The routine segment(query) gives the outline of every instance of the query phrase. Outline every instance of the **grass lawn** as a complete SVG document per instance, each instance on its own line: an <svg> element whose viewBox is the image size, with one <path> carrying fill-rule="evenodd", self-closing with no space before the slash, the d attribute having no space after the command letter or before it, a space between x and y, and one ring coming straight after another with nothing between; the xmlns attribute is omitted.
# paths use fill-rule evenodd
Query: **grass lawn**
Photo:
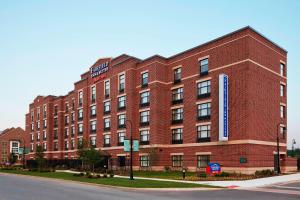
<svg viewBox="0 0 300 200"><path fill-rule="evenodd" d="M182 179L182 172L178 171L165 172L153 171L134 171L134 176L141 177L157 178L164 179ZM190 177L195 176L195 173L193 172L186 172L186 177Z"/></svg>
<svg viewBox="0 0 300 200"><path fill-rule="evenodd" d="M135 188L191 188L204 187L211 188L214 186L196 184L190 183L180 183L163 181L141 180L131 180L123 178L95 178L77 177L73 176L73 174L62 172L33 172L17 170L1 170L0 168L0 173L5 173L18 174L34 176L52 178L65 180L69 180L82 182L99 184L104 185L117 186Z"/></svg>

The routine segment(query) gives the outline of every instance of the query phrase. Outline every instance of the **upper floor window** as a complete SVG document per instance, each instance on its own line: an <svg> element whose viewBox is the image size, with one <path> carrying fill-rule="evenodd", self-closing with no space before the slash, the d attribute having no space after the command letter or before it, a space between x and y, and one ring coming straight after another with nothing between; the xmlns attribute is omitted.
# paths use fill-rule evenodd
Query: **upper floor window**
<svg viewBox="0 0 300 200"><path fill-rule="evenodd" d="M182 137L183 129L181 128L175 128L177 129L172 129L172 144L181 144L183 140Z"/></svg>
<svg viewBox="0 0 300 200"><path fill-rule="evenodd" d="M79 124L78 125L78 133L79 135L83 134L83 124L81 123Z"/></svg>
<svg viewBox="0 0 300 200"><path fill-rule="evenodd" d="M124 144L125 134L125 132L119 132L118 135L118 145L120 146Z"/></svg>
<svg viewBox="0 0 300 200"><path fill-rule="evenodd" d="M54 127L58 127L58 119L56 118L54 118Z"/></svg>
<svg viewBox="0 0 300 200"><path fill-rule="evenodd" d="M210 125L200 125L198 126L197 127L197 137L198 135L197 140L199 142L209 142L210 140L210 129L211 129Z"/></svg>
<svg viewBox="0 0 300 200"><path fill-rule="evenodd" d="M209 119L211 114L211 103L201 103L203 104L198 104L198 118L199 120L204 119Z"/></svg>
<svg viewBox="0 0 300 200"><path fill-rule="evenodd" d="M73 138L71 141L71 148L72 150L75 149L75 140Z"/></svg>
<svg viewBox="0 0 300 200"><path fill-rule="evenodd" d="M58 113L58 106L56 106L58 105L54 106L54 115L56 116Z"/></svg>
<svg viewBox="0 0 300 200"><path fill-rule="evenodd" d="M207 167L210 162L210 155L198 155L197 158L197 167L199 168L203 168Z"/></svg>
<svg viewBox="0 0 300 200"><path fill-rule="evenodd" d="M83 91L80 91L78 95L78 102L80 108L83 104Z"/></svg>
<svg viewBox="0 0 300 200"><path fill-rule="evenodd" d="M91 111L90 109L91 114L90 112L91 117L96 117L96 105L94 105L90 107Z"/></svg>
<svg viewBox="0 0 300 200"><path fill-rule="evenodd" d="M34 119L34 111L31 111L31 121L35 120Z"/></svg>
<svg viewBox="0 0 300 200"><path fill-rule="evenodd" d="M183 165L183 156L181 155L173 155L172 158L172 166L175 167L182 167Z"/></svg>
<svg viewBox="0 0 300 200"><path fill-rule="evenodd" d="M43 122L43 127L44 129L47 128L47 119L44 119Z"/></svg>
<svg viewBox="0 0 300 200"><path fill-rule="evenodd" d="M71 115L71 123L74 123L75 121L75 115L74 111Z"/></svg>
<svg viewBox="0 0 300 200"><path fill-rule="evenodd" d="M94 136L90 137L90 143L91 147L95 148L96 146L96 138L97 137Z"/></svg>
<svg viewBox="0 0 300 200"><path fill-rule="evenodd" d="M67 114L65 117L65 126L69 125L69 116Z"/></svg>
<svg viewBox="0 0 300 200"><path fill-rule="evenodd" d="M285 106L281 105L280 106L280 116L281 118L285 118Z"/></svg>
<svg viewBox="0 0 300 200"><path fill-rule="evenodd" d="M96 133L97 126L95 125L97 125L97 121L91 121L90 124L90 129L91 133Z"/></svg>
<svg viewBox="0 0 300 200"><path fill-rule="evenodd" d="M94 103L95 103L96 99L96 88L97 87L93 86L91 88L91 102Z"/></svg>
<svg viewBox="0 0 300 200"><path fill-rule="evenodd" d="M174 83L182 82L181 81L181 68L178 68L174 69Z"/></svg>
<svg viewBox="0 0 300 200"><path fill-rule="evenodd" d="M148 110L146 111L144 111L140 112L140 125L142 126L149 125L150 113L150 111Z"/></svg>
<svg viewBox="0 0 300 200"><path fill-rule="evenodd" d="M78 112L78 119L79 121L83 120L83 109L79 109Z"/></svg>
<svg viewBox="0 0 300 200"><path fill-rule="evenodd" d="M281 63L280 64L280 74L281 76L285 76L285 64Z"/></svg>
<svg viewBox="0 0 300 200"><path fill-rule="evenodd" d="M150 97L149 96L150 92L148 91L144 92L143 91L140 95L140 103L141 107L146 106L148 106L150 101Z"/></svg>
<svg viewBox="0 0 300 200"><path fill-rule="evenodd" d="M110 81L108 80L104 82L104 91L105 97L109 97L110 93Z"/></svg>
<svg viewBox="0 0 300 200"><path fill-rule="evenodd" d="M40 107L38 107L37 110L37 120L40 120Z"/></svg>
<svg viewBox="0 0 300 200"><path fill-rule="evenodd" d="M120 128L124 128L125 127L126 115L125 114L122 114L118 115L118 127Z"/></svg>
<svg viewBox="0 0 300 200"><path fill-rule="evenodd" d="M125 74L121 74L120 76L119 74L119 92L124 92L125 86Z"/></svg>
<svg viewBox="0 0 300 200"><path fill-rule="evenodd" d="M69 109L69 103L65 103L65 112L68 113Z"/></svg>
<svg viewBox="0 0 300 200"><path fill-rule="evenodd" d="M10 152L14 154L18 154L19 152L19 150L20 142L16 141L11 141L11 151Z"/></svg>
<svg viewBox="0 0 300 200"><path fill-rule="evenodd" d="M104 147L106 147L110 146L110 138L111 138L110 134L106 134L105 136L104 134Z"/></svg>
<svg viewBox="0 0 300 200"><path fill-rule="evenodd" d="M182 103L183 101L183 88L181 87L182 88L173 89L172 92L172 103L174 104L178 103Z"/></svg>
<svg viewBox="0 0 300 200"><path fill-rule="evenodd" d="M111 105L110 101L105 101L104 104L104 113L106 114L110 112L110 103Z"/></svg>
<svg viewBox="0 0 300 200"><path fill-rule="evenodd" d="M110 118L108 117L106 118L104 118L104 129L105 131L110 130Z"/></svg>
<svg viewBox="0 0 300 200"><path fill-rule="evenodd" d="M148 130L141 130L140 133L140 143L143 145L149 144L150 138L150 131Z"/></svg>
<svg viewBox="0 0 300 200"><path fill-rule="evenodd" d="M209 80L205 81L203 81L198 83L197 85L198 91L198 98L207 97L209 97L211 92L211 81Z"/></svg>
<svg viewBox="0 0 300 200"><path fill-rule="evenodd" d="M47 116L47 106L45 104L43 107L43 117L46 118Z"/></svg>
<svg viewBox="0 0 300 200"><path fill-rule="evenodd" d="M285 96L285 85L281 84L280 85L280 96L283 97Z"/></svg>
<svg viewBox="0 0 300 200"><path fill-rule="evenodd" d="M124 109L126 106L126 96L122 96L118 98L118 109L121 110L119 109Z"/></svg>
<svg viewBox="0 0 300 200"><path fill-rule="evenodd" d="M142 72L142 76L141 83L142 87L145 86L149 85L148 84L148 72L144 72L143 74Z"/></svg>
<svg viewBox="0 0 300 200"><path fill-rule="evenodd" d="M177 109L172 109L172 123L174 124L178 123L182 123L183 119L183 108L175 108Z"/></svg>
<svg viewBox="0 0 300 200"><path fill-rule="evenodd" d="M200 60L199 64L200 62L200 75L207 75L208 73L208 66L209 68L208 62L208 58L202 60Z"/></svg>
<svg viewBox="0 0 300 200"><path fill-rule="evenodd" d="M72 109L74 112L75 108L75 99L72 99Z"/></svg>

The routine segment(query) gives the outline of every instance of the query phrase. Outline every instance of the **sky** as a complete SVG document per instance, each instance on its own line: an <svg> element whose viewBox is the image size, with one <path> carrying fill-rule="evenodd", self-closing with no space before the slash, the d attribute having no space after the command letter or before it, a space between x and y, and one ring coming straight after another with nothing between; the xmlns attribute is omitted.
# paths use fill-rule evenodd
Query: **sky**
<svg viewBox="0 0 300 200"><path fill-rule="evenodd" d="M0 0L0 89L1 93L0 104L0 130L10 127L25 127L25 115L28 111L28 106L37 95L64 95L73 88L73 83L80 79L80 74L86 71L99 57L115 57L124 53L143 59L158 54L167 57L203 43L248 25L262 33L288 51L288 144L290 148L292 139L296 139L296 146L300 147L300 87L299 75L300 71L300 13L300 0L269 0L250 1L230 0L224 1L180 0L122 1L62 0L40 1L32 0L20 1Z"/></svg>

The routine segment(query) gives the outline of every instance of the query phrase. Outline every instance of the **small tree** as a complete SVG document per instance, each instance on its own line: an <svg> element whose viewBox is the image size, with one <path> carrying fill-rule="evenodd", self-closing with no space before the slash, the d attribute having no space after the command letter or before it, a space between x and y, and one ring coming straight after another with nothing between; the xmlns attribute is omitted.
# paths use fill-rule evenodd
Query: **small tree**
<svg viewBox="0 0 300 200"><path fill-rule="evenodd" d="M12 165L16 163L18 157L15 153L11 153L9 157L9 163Z"/></svg>
<svg viewBox="0 0 300 200"><path fill-rule="evenodd" d="M44 166L45 161L43 149L42 150L41 146L37 146L35 157L35 159L38 165L38 171L40 172L41 170Z"/></svg>

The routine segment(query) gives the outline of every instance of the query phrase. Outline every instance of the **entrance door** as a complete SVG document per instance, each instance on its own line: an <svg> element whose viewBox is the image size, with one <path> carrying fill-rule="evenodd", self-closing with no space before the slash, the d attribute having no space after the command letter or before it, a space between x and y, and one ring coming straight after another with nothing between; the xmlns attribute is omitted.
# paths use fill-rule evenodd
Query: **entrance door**
<svg viewBox="0 0 300 200"><path fill-rule="evenodd" d="M120 156L118 157L119 161L119 167L125 167L126 163L125 160L126 162L125 156Z"/></svg>

